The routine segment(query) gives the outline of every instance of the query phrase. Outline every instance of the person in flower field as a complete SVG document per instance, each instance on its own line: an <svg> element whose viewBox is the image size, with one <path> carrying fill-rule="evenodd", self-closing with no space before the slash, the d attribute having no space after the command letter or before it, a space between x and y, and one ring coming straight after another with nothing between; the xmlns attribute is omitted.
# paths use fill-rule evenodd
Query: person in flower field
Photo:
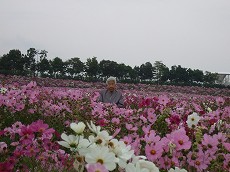
<svg viewBox="0 0 230 172"><path fill-rule="evenodd" d="M99 102L108 103L113 103L115 104L120 108L124 107L124 102L122 93L118 90L116 88L116 78L114 77L110 77L106 80L107 88L100 91L100 95L98 99Z"/></svg>

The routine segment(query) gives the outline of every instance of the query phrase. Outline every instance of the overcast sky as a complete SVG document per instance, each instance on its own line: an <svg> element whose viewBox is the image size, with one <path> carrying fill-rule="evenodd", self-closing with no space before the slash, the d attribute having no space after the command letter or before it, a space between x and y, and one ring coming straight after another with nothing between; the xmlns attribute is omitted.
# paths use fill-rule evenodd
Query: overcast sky
<svg viewBox="0 0 230 172"><path fill-rule="evenodd" d="M84 63L87 58L97 57L98 61L104 60L111 60L131 66L140 65L146 62L162 61L169 68L174 65L180 65L183 67L213 72L226 72L230 73L230 0L0 0L0 56L7 53L12 49L19 49L22 53L26 53L29 48L33 47L39 50L47 50L49 59L59 57L65 60L75 57L79 57Z"/></svg>

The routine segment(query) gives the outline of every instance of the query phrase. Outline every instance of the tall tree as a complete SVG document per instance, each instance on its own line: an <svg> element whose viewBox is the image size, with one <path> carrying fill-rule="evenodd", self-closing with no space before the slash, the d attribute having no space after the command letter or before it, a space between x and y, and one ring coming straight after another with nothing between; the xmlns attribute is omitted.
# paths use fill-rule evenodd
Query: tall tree
<svg viewBox="0 0 230 172"><path fill-rule="evenodd" d="M36 62L36 57L38 54L38 50L34 49L36 48L31 48L27 50L27 53L24 58L25 62L25 67L24 65L25 69L26 73L27 73L31 76L35 76L35 73L37 68L38 58Z"/></svg>
<svg viewBox="0 0 230 172"><path fill-rule="evenodd" d="M130 68L123 63L119 64L116 64L116 72L114 72L118 75L117 76L120 80L124 79L128 79L126 78L130 77L129 74Z"/></svg>
<svg viewBox="0 0 230 172"><path fill-rule="evenodd" d="M170 73L169 77L170 81L178 83L187 83L189 80L187 69L188 68L184 68L180 66L182 65L175 66L175 65L171 67Z"/></svg>
<svg viewBox="0 0 230 172"><path fill-rule="evenodd" d="M152 80L153 78L153 67L151 63L150 62L146 62L146 63L141 65L140 68L140 76L142 80Z"/></svg>
<svg viewBox="0 0 230 172"><path fill-rule="evenodd" d="M20 50L12 49L14 50L10 50L8 54L2 56L0 62L1 62L0 67L1 65L1 71L4 71L5 74L13 74L20 75L24 74L24 65L25 61L24 60L24 56L22 55Z"/></svg>
<svg viewBox="0 0 230 172"><path fill-rule="evenodd" d="M203 71L197 69L193 70L189 68L188 70L187 68L187 70L189 81L190 82L194 83L195 82L203 82L204 78L204 76Z"/></svg>
<svg viewBox="0 0 230 172"><path fill-rule="evenodd" d="M45 76L47 76L50 70L51 66L50 62L44 57L45 58L41 58L43 59L38 63L38 67L39 71L40 72L42 77Z"/></svg>
<svg viewBox="0 0 230 172"><path fill-rule="evenodd" d="M76 57L72 58L71 59L66 61L66 69L67 67L66 72L72 77L79 76L79 74L83 72L85 67L84 63L82 62L81 62L80 58Z"/></svg>
<svg viewBox="0 0 230 172"><path fill-rule="evenodd" d="M138 80L139 81L141 77L140 72L140 67L139 66L135 66L133 69L134 73L134 75L137 75L136 80Z"/></svg>
<svg viewBox="0 0 230 172"><path fill-rule="evenodd" d="M168 80L169 78L169 68L164 64L160 61L156 61L153 66L154 70L154 76L157 82L164 82Z"/></svg>
<svg viewBox="0 0 230 172"><path fill-rule="evenodd" d="M202 70L196 69L194 70L193 71L193 80L197 82L203 82L204 80L204 74Z"/></svg>
<svg viewBox="0 0 230 172"><path fill-rule="evenodd" d="M119 77L120 75L119 71L118 70L118 64L116 62L108 60L102 60L99 64L100 72L103 77L107 77L112 76Z"/></svg>
<svg viewBox="0 0 230 172"><path fill-rule="evenodd" d="M44 50L41 50L39 53L40 57L40 61L43 61L41 60L47 57L47 55L48 51Z"/></svg>
<svg viewBox="0 0 230 172"><path fill-rule="evenodd" d="M54 58L51 62L51 66L54 73L53 74L56 79L57 77L62 75L64 71L64 62L58 57Z"/></svg>
<svg viewBox="0 0 230 172"><path fill-rule="evenodd" d="M94 58L88 58L86 62L86 66L85 70L88 76L91 77L95 77L93 78L97 79L99 72L99 65L97 59L97 57L92 57Z"/></svg>

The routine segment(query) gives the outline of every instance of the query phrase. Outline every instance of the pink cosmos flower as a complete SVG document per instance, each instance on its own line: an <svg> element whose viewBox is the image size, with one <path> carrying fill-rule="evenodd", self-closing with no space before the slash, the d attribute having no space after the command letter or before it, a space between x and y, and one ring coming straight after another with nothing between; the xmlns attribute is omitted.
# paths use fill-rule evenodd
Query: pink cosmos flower
<svg viewBox="0 0 230 172"><path fill-rule="evenodd" d="M172 135L167 135L167 136L170 140L170 138L174 141L172 141L176 146L176 150L189 149L190 149L191 145L191 140L190 142L188 135L187 137L186 132L184 128L182 128L180 129L175 131L170 134Z"/></svg>
<svg viewBox="0 0 230 172"><path fill-rule="evenodd" d="M147 157L148 160L153 161L154 161L160 157L161 157L163 152L162 146L159 142L155 144L149 144L151 145L147 144L145 147L145 153Z"/></svg>
<svg viewBox="0 0 230 172"><path fill-rule="evenodd" d="M145 134L149 134L150 130L152 125L148 125L148 126L143 125L142 127L142 131L143 130Z"/></svg>
<svg viewBox="0 0 230 172"><path fill-rule="evenodd" d="M129 134L128 136L124 136L124 138L120 140L123 141L126 145L130 145L132 143L133 139Z"/></svg>
<svg viewBox="0 0 230 172"><path fill-rule="evenodd" d="M16 131L17 134L19 132L17 130L21 131L20 130L20 128L24 125L20 122L18 121L16 122L12 125L12 129L15 131Z"/></svg>
<svg viewBox="0 0 230 172"><path fill-rule="evenodd" d="M161 168L169 170L170 168L175 166L179 166L179 162L177 158L175 157L170 158L167 156L162 157L164 156L160 157L158 161L159 165Z"/></svg>
<svg viewBox="0 0 230 172"><path fill-rule="evenodd" d="M203 170L207 169L209 164L210 164L210 161L207 154L205 154L202 150L198 150L200 151L196 153L194 152L189 152L187 156L189 165L195 167L197 170L197 172L203 172Z"/></svg>
<svg viewBox="0 0 230 172"><path fill-rule="evenodd" d="M18 102L15 106L15 110L17 111L21 111L25 108L25 104L19 103Z"/></svg>
<svg viewBox="0 0 230 172"><path fill-rule="evenodd" d="M144 138L144 140L145 142L150 144L151 143L155 144L159 142L161 138L159 137L161 136L156 135L155 131L154 130L150 130L149 133L146 134Z"/></svg>
<svg viewBox="0 0 230 172"><path fill-rule="evenodd" d="M126 123L126 129L133 131L139 130L138 129L135 125L134 127L133 124L130 124Z"/></svg>
<svg viewBox="0 0 230 172"><path fill-rule="evenodd" d="M223 155L225 160L224 161L224 168L227 169L225 170L230 169L230 154L226 154L224 155Z"/></svg>
<svg viewBox="0 0 230 172"><path fill-rule="evenodd" d="M230 152L230 143L223 143L224 146L226 150Z"/></svg>
<svg viewBox="0 0 230 172"><path fill-rule="evenodd" d="M26 89L32 89L36 87L37 86L36 82L32 81L26 86Z"/></svg>
<svg viewBox="0 0 230 172"><path fill-rule="evenodd" d="M147 123L147 119L142 115L141 114L140 119L144 122L142 123Z"/></svg>
<svg viewBox="0 0 230 172"><path fill-rule="evenodd" d="M207 149L214 154L218 149L217 145L218 147L218 141L215 137L205 134L204 134L202 142L202 145L205 146L206 150Z"/></svg>
<svg viewBox="0 0 230 172"><path fill-rule="evenodd" d="M141 143L140 142L140 138L137 136L134 140L132 144L131 142L131 149L134 150L135 154L138 154L136 155L140 154Z"/></svg>
<svg viewBox="0 0 230 172"><path fill-rule="evenodd" d="M14 146L20 145L19 144L19 142L13 142L9 145Z"/></svg>
<svg viewBox="0 0 230 172"><path fill-rule="evenodd" d="M155 122L157 119L156 114L154 113L148 113L148 117L147 118L151 124L155 123Z"/></svg>
<svg viewBox="0 0 230 172"><path fill-rule="evenodd" d="M18 134L21 136L20 140L21 140L23 144L30 144L32 140L33 140L35 136L32 130L29 126L22 126L21 128L21 132Z"/></svg>
<svg viewBox="0 0 230 172"><path fill-rule="evenodd" d="M95 164L87 164L86 166L87 172L108 172L108 170L104 167L106 166L101 165L103 164L97 163Z"/></svg>
<svg viewBox="0 0 230 172"><path fill-rule="evenodd" d="M34 122L30 125L30 129L34 132L38 132L40 135L41 136L45 137L46 138L51 138L53 133L56 131L52 128L49 128L48 124L44 124L42 120L37 120L39 121Z"/></svg>
<svg viewBox="0 0 230 172"><path fill-rule="evenodd" d="M6 136L10 136L10 139L14 139L15 137L15 133L16 135L15 130L11 129L13 128L7 127L9 128L5 128L3 132L4 135Z"/></svg>
<svg viewBox="0 0 230 172"><path fill-rule="evenodd" d="M112 118L111 122L118 125L119 123L120 125L120 119L118 118Z"/></svg>
<svg viewBox="0 0 230 172"><path fill-rule="evenodd" d="M166 106L170 99L165 95L161 95L158 97L158 101L161 105Z"/></svg>
<svg viewBox="0 0 230 172"><path fill-rule="evenodd" d="M25 155L29 157L35 157L38 153L40 150L35 146L28 145L25 149L24 151L24 155Z"/></svg>
<svg viewBox="0 0 230 172"><path fill-rule="evenodd" d="M218 106L222 106L225 102L225 101L222 97L218 97L217 99L216 97L216 102Z"/></svg>
<svg viewBox="0 0 230 172"><path fill-rule="evenodd" d="M114 134L113 132L112 138L115 138L119 133L121 129L122 128L116 128Z"/></svg>

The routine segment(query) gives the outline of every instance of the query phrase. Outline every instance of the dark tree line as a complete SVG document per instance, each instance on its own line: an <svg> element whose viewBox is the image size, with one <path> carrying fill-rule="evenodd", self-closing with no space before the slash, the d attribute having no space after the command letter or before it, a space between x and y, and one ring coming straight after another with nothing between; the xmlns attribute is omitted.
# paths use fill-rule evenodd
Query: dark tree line
<svg viewBox="0 0 230 172"><path fill-rule="evenodd" d="M120 82L130 82L135 83L142 82L155 83L162 84L160 83L177 84L188 84L192 85L197 84L214 84L217 78L217 74L209 72L204 72L198 69L183 68L181 65L175 65L169 68L160 61L155 61L154 63L148 62L144 63L139 66L132 67L128 65L122 63L118 64L116 61L106 60L98 61L96 57L88 58L86 62L82 62L79 57L75 57L65 61L58 57L48 61L47 56L48 52L45 50L41 50L39 51L34 48L28 49L26 54L22 54L20 50L13 49L8 52L10 53L0 56L0 73L7 75L15 75L47 77L55 78L70 79L74 79L88 81L101 81L110 76L114 76L118 78Z"/></svg>

